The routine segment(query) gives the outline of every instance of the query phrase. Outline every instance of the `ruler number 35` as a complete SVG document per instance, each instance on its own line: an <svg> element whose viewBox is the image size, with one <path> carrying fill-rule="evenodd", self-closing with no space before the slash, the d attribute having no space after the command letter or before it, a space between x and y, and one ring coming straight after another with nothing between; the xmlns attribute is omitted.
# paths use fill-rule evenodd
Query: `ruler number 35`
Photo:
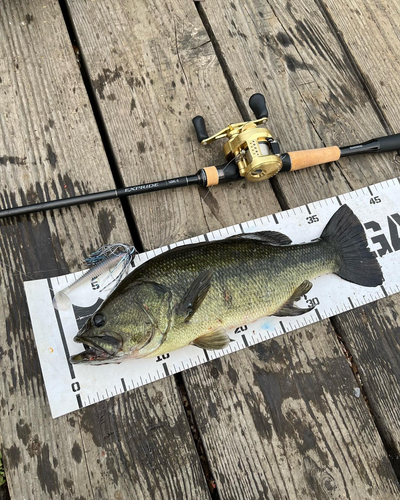
<svg viewBox="0 0 400 500"><path fill-rule="evenodd" d="M319 220L319 219L317 215L311 215L308 217L306 217L306 219L309 225L310 224L320 221Z"/></svg>

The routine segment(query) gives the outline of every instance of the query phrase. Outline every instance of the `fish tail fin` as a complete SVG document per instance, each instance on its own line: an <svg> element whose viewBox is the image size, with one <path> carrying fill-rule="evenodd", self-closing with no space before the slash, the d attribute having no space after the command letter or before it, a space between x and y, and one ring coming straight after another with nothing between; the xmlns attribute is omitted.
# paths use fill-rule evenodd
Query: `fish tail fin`
<svg viewBox="0 0 400 500"><path fill-rule="evenodd" d="M381 268L375 256L369 249L364 229L361 223L357 217L347 205L342 205L332 217L326 226L320 238L330 244L335 250L335 252L339 259L339 268L335 273L346 280L359 285L370 287L374 287L382 284L383 280L383 276Z"/></svg>

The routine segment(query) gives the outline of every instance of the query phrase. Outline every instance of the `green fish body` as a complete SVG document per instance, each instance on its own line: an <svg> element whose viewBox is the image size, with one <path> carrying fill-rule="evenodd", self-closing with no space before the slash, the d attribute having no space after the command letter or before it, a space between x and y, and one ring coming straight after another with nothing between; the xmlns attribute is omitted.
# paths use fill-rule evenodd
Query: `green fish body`
<svg viewBox="0 0 400 500"><path fill-rule="evenodd" d="M84 362L96 364L121 361L125 358L143 358L161 355L191 344L206 349L223 349L230 341L226 331L266 316L292 316L306 313L312 309L300 309L294 303L311 289L310 280L325 274L335 273L347 280L366 286L378 286L383 280L381 269L375 257L368 249L365 234L360 222L347 206L342 206L333 216L317 242L291 246L289 238L279 233L269 231L237 236L218 241L178 247L146 262L127 277L106 300L73 340L86 344L86 351L71 358L74 363Z"/></svg>

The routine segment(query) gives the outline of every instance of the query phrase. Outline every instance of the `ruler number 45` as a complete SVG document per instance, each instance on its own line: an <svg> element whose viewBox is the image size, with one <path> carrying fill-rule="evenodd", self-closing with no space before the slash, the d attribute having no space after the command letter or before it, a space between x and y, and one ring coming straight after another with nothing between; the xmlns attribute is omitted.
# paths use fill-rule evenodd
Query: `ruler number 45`
<svg viewBox="0 0 400 500"><path fill-rule="evenodd" d="M368 203L373 204L381 203L381 198L379 196L375 196L370 198L370 202Z"/></svg>

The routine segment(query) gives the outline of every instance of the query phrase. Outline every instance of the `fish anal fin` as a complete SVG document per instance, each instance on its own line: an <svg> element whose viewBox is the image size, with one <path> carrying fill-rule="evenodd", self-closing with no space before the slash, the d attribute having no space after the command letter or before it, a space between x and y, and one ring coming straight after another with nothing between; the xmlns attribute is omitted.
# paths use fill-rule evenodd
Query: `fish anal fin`
<svg viewBox="0 0 400 500"><path fill-rule="evenodd" d="M315 306L307 308L298 308L295 304L300 298L309 292L313 285L310 281L306 280L300 284L300 285L294 292L292 295L280 309L273 314L273 316L296 316L304 314L312 310Z"/></svg>
<svg viewBox="0 0 400 500"><path fill-rule="evenodd" d="M184 319L187 323L192 317L203 301L211 285L211 281L213 274L209 269L200 273L196 279L192 283L177 306L176 309L176 314Z"/></svg>
<svg viewBox="0 0 400 500"><path fill-rule="evenodd" d="M197 347L208 350L218 350L226 348L229 344L231 340L224 329L221 328L200 336L190 343Z"/></svg>

